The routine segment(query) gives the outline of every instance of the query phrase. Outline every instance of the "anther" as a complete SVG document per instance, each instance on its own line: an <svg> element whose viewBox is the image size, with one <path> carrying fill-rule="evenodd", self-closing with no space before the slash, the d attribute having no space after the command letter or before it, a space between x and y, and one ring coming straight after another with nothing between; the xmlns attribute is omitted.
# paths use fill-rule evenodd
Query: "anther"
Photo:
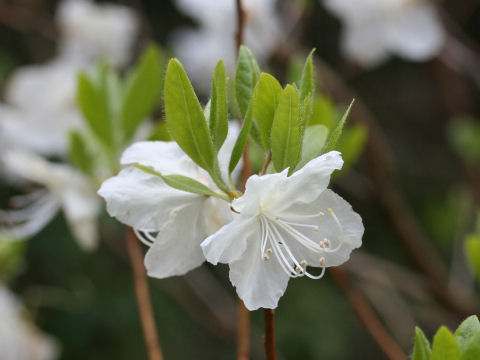
<svg viewBox="0 0 480 360"><path fill-rule="evenodd" d="M319 231L319 227L318 226L314 226L313 229L314 231L318 232Z"/></svg>
<svg viewBox="0 0 480 360"><path fill-rule="evenodd" d="M325 212L320 211L319 215L322 216L326 215L323 213Z"/></svg>
<svg viewBox="0 0 480 360"><path fill-rule="evenodd" d="M302 270L298 265L295 270L296 270L297 273L300 273Z"/></svg>
<svg viewBox="0 0 480 360"><path fill-rule="evenodd" d="M266 252L268 255L272 254L272 249L270 248L266 250Z"/></svg>
<svg viewBox="0 0 480 360"><path fill-rule="evenodd" d="M330 243L328 239L326 238L324 238L323 243L324 246L327 247L331 244Z"/></svg>
<svg viewBox="0 0 480 360"><path fill-rule="evenodd" d="M323 257L322 256L319 260L320 265L323 266L325 265L325 258Z"/></svg>
<svg viewBox="0 0 480 360"><path fill-rule="evenodd" d="M306 260L302 260L300 263L300 264L302 267L306 267L307 265L307 261Z"/></svg>
<svg viewBox="0 0 480 360"><path fill-rule="evenodd" d="M266 261L270 260L269 259L269 256L267 255L266 255L262 258Z"/></svg>

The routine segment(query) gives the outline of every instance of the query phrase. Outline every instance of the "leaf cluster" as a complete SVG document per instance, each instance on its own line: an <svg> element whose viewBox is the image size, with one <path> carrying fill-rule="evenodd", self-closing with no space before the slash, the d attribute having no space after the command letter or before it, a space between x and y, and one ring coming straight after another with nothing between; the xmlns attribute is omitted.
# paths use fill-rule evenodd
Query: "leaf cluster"
<svg viewBox="0 0 480 360"><path fill-rule="evenodd" d="M473 360L480 359L480 323L476 315L472 315L462 322L453 335L447 327L442 326L434 336L432 347L421 329L417 327L415 330L415 343L412 356L412 360Z"/></svg>

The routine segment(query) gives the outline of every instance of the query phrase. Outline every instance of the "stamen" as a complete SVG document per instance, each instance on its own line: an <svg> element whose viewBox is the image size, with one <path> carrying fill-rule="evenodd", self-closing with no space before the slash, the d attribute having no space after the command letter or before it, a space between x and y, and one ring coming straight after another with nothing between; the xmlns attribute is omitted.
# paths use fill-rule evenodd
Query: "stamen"
<svg viewBox="0 0 480 360"><path fill-rule="evenodd" d="M325 264L325 258L323 257L322 256L319 260L319 264L322 266L326 265Z"/></svg>
<svg viewBox="0 0 480 360"><path fill-rule="evenodd" d="M305 268L307 265L307 261L306 260L302 260L300 263L303 268Z"/></svg>
<svg viewBox="0 0 480 360"><path fill-rule="evenodd" d="M319 215L322 216L326 215L323 213L325 212L320 211Z"/></svg>
<svg viewBox="0 0 480 360"><path fill-rule="evenodd" d="M154 244L155 240L155 239L152 235L145 231L141 231L134 228L134 232L139 240L144 244L150 247Z"/></svg>
<svg viewBox="0 0 480 360"><path fill-rule="evenodd" d="M295 269L297 273L301 273L302 271L302 270L298 265Z"/></svg>
<svg viewBox="0 0 480 360"><path fill-rule="evenodd" d="M342 247L344 240L344 232L343 227L340 222L333 210L331 208L327 209L334 219L338 227L339 231L339 242L335 249L327 249L324 251L332 253L337 251Z"/></svg>
<svg viewBox="0 0 480 360"><path fill-rule="evenodd" d="M265 255L263 259L266 261L270 260L269 259L269 256L267 255Z"/></svg>
<svg viewBox="0 0 480 360"><path fill-rule="evenodd" d="M266 250L266 253L270 255L271 253L272 255L272 249L270 248Z"/></svg>
<svg viewBox="0 0 480 360"><path fill-rule="evenodd" d="M324 237L323 242L324 247L328 247L330 244L329 240L326 238L325 239Z"/></svg>

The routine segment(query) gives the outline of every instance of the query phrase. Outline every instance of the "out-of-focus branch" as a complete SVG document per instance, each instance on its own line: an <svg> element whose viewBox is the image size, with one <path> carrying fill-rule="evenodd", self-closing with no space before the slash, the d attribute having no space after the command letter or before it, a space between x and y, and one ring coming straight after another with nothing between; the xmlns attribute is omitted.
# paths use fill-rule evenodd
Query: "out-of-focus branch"
<svg viewBox="0 0 480 360"><path fill-rule="evenodd" d="M143 256L139 242L132 230L128 228L126 236L127 249L130 257L132 267L135 292L137 299L139 313L143 332L147 350L150 360L163 360L162 352L158 340L157 332L154 320L153 310L150 299L146 274L143 262Z"/></svg>
<svg viewBox="0 0 480 360"><path fill-rule="evenodd" d="M237 360L246 360L250 359L250 315L248 310L245 306L243 302L239 299L237 304L238 333L237 331Z"/></svg>
<svg viewBox="0 0 480 360"><path fill-rule="evenodd" d="M360 291L355 288L352 284L345 269L341 266L328 269L336 282L344 292L347 298L353 307L357 315L367 330L378 345L390 360L405 360L407 357L399 345L394 340L386 330Z"/></svg>
<svg viewBox="0 0 480 360"><path fill-rule="evenodd" d="M237 30L235 35L237 52L242 44L244 43L243 38L244 40L244 31L246 16L245 10L243 8L242 4L242 0L236 0L236 4L237 24Z"/></svg>
<svg viewBox="0 0 480 360"><path fill-rule="evenodd" d="M1 0L0 1L0 24L20 32L35 32L48 39L54 39L56 32L53 19L44 14L41 16L36 12L23 7L13 6L8 4Z"/></svg>

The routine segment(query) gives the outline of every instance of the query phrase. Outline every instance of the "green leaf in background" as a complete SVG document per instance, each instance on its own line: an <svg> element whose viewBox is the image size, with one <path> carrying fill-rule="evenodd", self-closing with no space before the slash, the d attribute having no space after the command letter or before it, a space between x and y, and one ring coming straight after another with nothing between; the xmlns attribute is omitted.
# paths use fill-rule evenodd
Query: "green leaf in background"
<svg viewBox="0 0 480 360"><path fill-rule="evenodd" d="M480 233L475 233L467 236L465 240L464 249L468 264L470 269L479 282L480 280Z"/></svg>
<svg viewBox="0 0 480 360"><path fill-rule="evenodd" d="M279 103L274 116L271 133L272 160L276 170L279 172L290 166L290 173L294 170L300 158L302 142L300 125L299 108L299 96L297 91L292 85L287 85L280 96Z"/></svg>
<svg viewBox="0 0 480 360"><path fill-rule="evenodd" d="M329 130L326 126L322 125L314 125L306 128L303 139L301 159L297 165L296 169L300 169L308 162L316 157L320 156L329 132Z"/></svg>
<svg viewBox="0 0 480 360"><path fill-rule="evenodd" d="M465 161L478 164L480 161L480 124L478 120L467 116L460 116L453 119L449 125L447 134L452 147Z"/></svg>
<svg viewBox="0 0 480 360"><path fill-rule="evenodd" d="M335 127L332 129L330 133L322 153L325 153L331 151L335 149L338 141L341 136L343 129L349 114L354 102L354 100L352 100L352 101L342 117Z"/></svg>
<svg viewBox="0 0 480 360"><path fill-rule="evenodd" d="M248 139L249 134L251 130L253 121L253 112L252 107L249 107L244 120L239 134L231 154L229 165L229 174L231 174L237 165L242 155Z"/></svg>
<svg viewBox="0 0 480 360"><path fill-rule="evenodd" d="M477 331L470 339L463 354L462 355L461 360L476 360L480 359L480 331Z"/></svg>
<svg viewBox="0 0 480 360"><path fill-rule="evenodd" d="M432 349L431 360L460 360L460 349L455 337L453 335L446 326L442 326L437 332L434 337L433 342Z"/></svg>
<svg viewBox="0 0 480 360"><path fill-rule="evenodd" d="M326 126L330 129L332 129L336 123L338 118L338 112L336 107L333 101L328 97L324 95L320 94L315 94L313 98L313 107L312 112L306 125L315 125L317 124Z"/></svg>
<svg viewBox="0 0 480 360"><path fill-rule="evenodd" d="M121 109L121 120L124 136L124 141L128 141L134 135L137 128L147 117L152 111L159 100L162 84L162 74L160 53L156 46L150 46L143 54L135 67L129 75L128 78Z"/></svg>
<svg viewBox="0 0 480 360"><path fill-rule="evenodd" d="M315 49L312 49L305 62L300 81L300 102L303 103L308 96L313 96L314 92L314 75L313 58L313 54L315 51Z"/></svg>
<svg viewBox="0 0 480 360"><path fill-rule="evenodd" d="M209 124L210 132L215 149L218 152L225 140L228 132L228 119L227 96L227 81L224 63L220 59L215 68L213 77L212 92L209 114Z"/></svg>
<svg viewBox="0 0 480 360"><path fill-rule="evenodd" d="M172 136L189 157L201 167L213 174L216 162L215 153L213 145L206 120L201 106L185 71L179 61L175 59L170 59L166 73L164 95L165 93L165 109L167 125Z"/></svg>
<svg viewBox="0 0 480 360"><path fill-rule="evenodd" d="M7 237L0 232L0 279L3 283L7 283L11 279L12 279L21 272L25 265L25 252L28 242L24 241L15 241L16 239L12 239Z"/></svg>
<svg viewBox="0 0 480 360"><path fill-rule="evenodd" d="M235 93L240 112L242 117L246 117L246 113L249 107L250 101L251 101L254 89L260 77L260 70L257 62L251 51L245 46L241 46L240 48L235 78Z"/></svg>
<svg viewBox="0 0 480 360"><path fill-rule="evenodd" d="M282 92L282 88L279 82L272 76L262 72L260 79L255 87L253 101L254 116L256 120L262 143L267 152L270 148L270 139L271 129L274 117L275 111L278 105L279 99Z"/></svg>
<svg viewBox="0 0 480 360"><path fill-rule="evenodd" d="M94 166L93 158L88 149L87 144L82 134L76 131L71 131L69 135L69 160L71 164L87 175L92 175Z"/></svg>
<svg viewBox="0 0 480 360"><path fill-rule="evenodd" d="M425 336L423 332L420 328L416 327L415 330L415 341L413 353L412 358L412 360L430 360L431 354L432 352L430 348L430 344L428 340Z"/></svg>
<svg viewBox="0 0 480 360"><path fill-rule="evenodd" d="M476 315L472 315L462 322L455 332L454 335L457 341L462 352L465 350L470 340L476 333L480 332L480 323Z"/></svg>
<svg viewBox="0 0 480 360"><path fill-rule="evenodd" d="M344 161L343 172L336 172L336 174L341 174L346 172L344 171L352 166L361 154L363 150L367 140L368 135L367 128L363 125L358 124L344 128L342 135L339 139L337 144L336 149L342 153L342 157Z"/></svg>
<svg viewBox="0 0 480 360"><path fill-rule="evenodd" d="M154 127L151 133L148 138L149 141L170 141L172 140L167 128L167 125L165 121L158 121L158 122Z"/></svg>
<svg viewBox="0 0 480 360"><path fill-rule="evenodd" d="M103 143L108 149L112 149L114 146L114 136L110 114L109 105L107 97L84 73L80 73L78 77L77 90L77 101L89 127L93 134L95 134L99 141Z"/></svg>

